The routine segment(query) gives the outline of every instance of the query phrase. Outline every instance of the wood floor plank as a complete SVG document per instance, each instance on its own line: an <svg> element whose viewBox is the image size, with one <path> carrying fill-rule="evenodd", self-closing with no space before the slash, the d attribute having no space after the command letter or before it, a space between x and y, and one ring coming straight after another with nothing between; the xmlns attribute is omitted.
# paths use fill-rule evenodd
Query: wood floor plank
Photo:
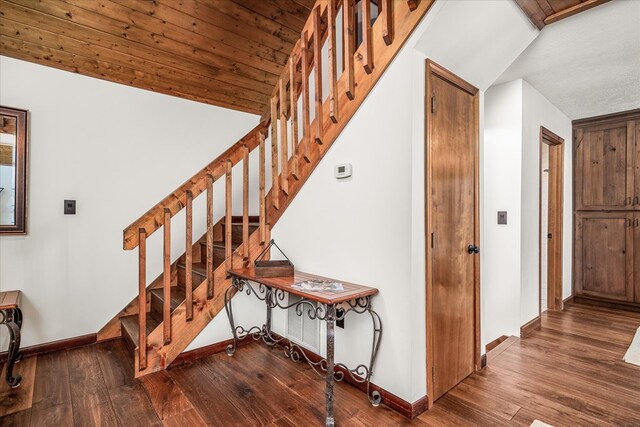
<svg viewBox="0 0 640 427"><path fill-rule="evenodd" d="M29 427L31 422L31 409L27 409L16 413L14 413L0 417L0 425L3 427Z"/></svg>
<svg viewBox="0 0 640 427"><path fill-rule="evenodd" d="M70 384L75 426L112 425L117 425L117 418L111 404L108 393L96 355L96 345L77 348L68 351L69 380Z"/></svg>
<svg viewBox="0 0 640 427"><path fill-rule="evenodd" d="M20 385L14 388L10 387L4 380L6 377L6 365L3 369L0 379L0 417L32 408L35 377L37 360L37 356L33 356L25 359L14 365L13 376L21 375L22 379Z"/></svg>
<svg viewBox="0 0 640 427"><path fill-rule="evenodd" d="M52 407L71 403L71 396L69 382L68 360L66 351L60 351L39 356L37 362L33 401L33 410L40 410Z"/></svg>
<svg viewBox="0 0 640 427"><path fill-rule="evenodd" d="M133 364L129 362L131 359L121 340L106 341L103 345L95 346L95 352L106 387L110 389L134 384L134 379Z"/></svg>
<svg viewBox="0 0 640 427"><path fill-rule="evenodd" d="M175 417L174 421L180 418L174 416L192 410L193 406L184 394L180 387L178 386L167 372L162 371L145 376L140 380L155 411L162 420L167 420ZM185 414L186 418L190 415Z"/></svg>
<svg viewBox="0 0 640 427"><path fill-rule="evenodd" d="M124 385L114 388L109 389L109 394L114 411L119 421L121 426L158 426L162 425L161 421L150 402L141 384L137 383L133 385Z"/></svg>
<svg viewBox="0 0 640 427"><path fill-rule="evenodd" d="M253 425L253 420L247 418L243 412L238 410L228 397L229 390L222 389L219 385L214 382L210 381L206 370L203 370L199 363L195 363L186 369L178 368L169 372L171 378L178 384L194 407L207 424L213 426L227 425L232 426L242 426Z"/></svg>
<svg viewBox="0 0 640 427"><path fill-rule="evenodd" d="M45 426L72 426L74 423L72 404L70 402L52 406L50 406L39 409L32 409L30 425L34 427Z"/></svg>
<svg viewBox="0 0 640 427"><path fill-rule="evenodd" d="M174 415L164 419L162 422L165 427L183 427L187 426L192 427L203 427L207 426L206 422L202 418L194 408L175 414Z"/></svg>

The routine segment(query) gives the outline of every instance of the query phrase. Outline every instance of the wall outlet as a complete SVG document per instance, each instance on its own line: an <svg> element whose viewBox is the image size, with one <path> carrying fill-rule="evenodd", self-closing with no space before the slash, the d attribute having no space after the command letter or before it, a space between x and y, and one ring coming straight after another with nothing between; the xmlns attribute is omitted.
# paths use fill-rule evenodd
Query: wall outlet
<svg viewBox="0 0 640 427"><path fill-rule="evenodd" d="M336 320L336 326L340 328L344 329L344 316L342 319ZM337 308L336 311L336 317L340 317L344 315L344 309L340 308Z"/></svg>

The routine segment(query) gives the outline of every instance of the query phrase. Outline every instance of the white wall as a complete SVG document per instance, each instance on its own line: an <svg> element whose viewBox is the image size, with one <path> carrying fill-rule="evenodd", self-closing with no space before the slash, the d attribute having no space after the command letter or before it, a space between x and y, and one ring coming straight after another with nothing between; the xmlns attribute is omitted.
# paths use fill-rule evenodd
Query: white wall
<svg viewBox="0 0 640 427"><path fill-rule="evenodd" d="M481 279L484 302L483 345L502 335L519 335L520 319L520 304L521 196L522 120L522 80L512 82L489 88L485 95L484 164L484 186L482 194L483 206L482 210L483 220ZM497 225L497 211L507 211L508 218L507 225Z"/></svg>
<svg viewBox="0 0 640 427"><path fill-rule="evenodd" d="M137 294L137 251L122 251L122 230L256 125L259 117L133 88L0 56L0 104L30 110L29 159L28 236L0 236L0 290L19 289L24 293L23 304L25 319L22 344L26 346L96 332ZM161 270L161 232L149 238L148 279L154 279ZM218 321L197 340L204 345L230 336L228 325ZM184 251L184 215L174 219L172 252L175 258ZM204 204L201 196L194 204L194 236L204 233ZM63 199L77 199L77 216L63 216ZM225 197L221 187L216 197ZM215 217L223 215L221 207Z"/></svg>
<svg viewBox="0 0 640 427"><path fill-rule="evenodd" d="M492 87L486 93L485 107L486 119L484 152L485 156L484 187L483 197L485 221L482 273L482 281L485 298L483 345L503 335L519 335L519 328L537 316L539 311L539 232L540 126L544 126L564 139L564 213L563 236L563 299L571 294L572 190L571 121L526 81L518 79ZM508 210L509 225L497 225L496 215L498 210Z"/></svg>
<svg viewBox="0 0 640 427"><path fill-rule="evenodd" d="M425 265L424 244L424 94L425 60L428 56L484 91L538 34L513 3L500 1L436 2L436 3L368 97L273 230L273 236L299 269L379 288L381 293L374 300L374 309L381 315L384 329L379 357L373 380L377 384L408 401L415 401L426 394L426 349L424 333ZM355 317L346 318L346 330L338 330L336 359L352 365L367 360L371 327L369 319ZM353 178L338 182L333 176L334 165L346 162L353 164ZM276 331L284 332L285 322L281 313L273 321ZM477 16L486 16L493 25L487 25ZM481 129L484 118L481 113Z"/></svg>
<svg viewBox="0 0 640 427"><path fill-rule="evenodd" d="M543 126L564 139L564 182L563 243L563 299L571 295L572 225L572 129L571 120L525 80L521 80L523 89L522 102L522 184L521 277L521 312L520 321L521 325L527 323L538 315L539 287L539 221L540 143L540 127Z"/></svg>

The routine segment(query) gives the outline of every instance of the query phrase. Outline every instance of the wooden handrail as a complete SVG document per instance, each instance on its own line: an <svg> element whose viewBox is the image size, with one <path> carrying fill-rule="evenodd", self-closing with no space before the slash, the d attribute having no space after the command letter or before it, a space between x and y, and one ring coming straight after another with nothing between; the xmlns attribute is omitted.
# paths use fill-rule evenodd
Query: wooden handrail
<svg viewBox="0 0 640 427"><path fill-rule="evenodd" d="M207 176L210 175L214 181L226 174L226 160L231 161L233 166L243 160L243 147L247 147L252 152L259 144L258 133L266 135L268 131L267 124L262 123L254 128L241 139L183 184L176 190L150 209L142 216L123 231L123 250L130 250L136 248L139 242L139 229L145 229L147 238L161 227L164 221L164 212L167 208L172 218L186 206L186 192L190 190L194 199L207 188Z"/></svg>

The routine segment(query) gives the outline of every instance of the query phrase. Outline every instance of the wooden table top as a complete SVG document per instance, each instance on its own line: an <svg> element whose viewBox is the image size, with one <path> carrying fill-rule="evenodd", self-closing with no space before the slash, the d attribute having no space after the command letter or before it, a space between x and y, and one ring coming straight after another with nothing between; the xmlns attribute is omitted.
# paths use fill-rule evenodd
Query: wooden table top
<svg viewBox="0 0 640 427"><path fill-rule="evenodd" d="M294 272L294 276L280 277L256 277L255 270L252 266L251 268L237 269L229 270L229 274L251 281L264 284L264 285L306 298L306 299L324 304L337 304L363 297L375 295L380 291L376 288L369 287L297 271ZM292 285L309 280L334 281L342 283L344 290L340 292L320 291L305 291L292 288Z"/></svg>
<svg viewBox="0 0 640 427"><path fill-rule="evenodd" d="M21 295L21 291L8 291L4 292L0 292L0 310L5 310L18 308L20 303Z"/></svg>

